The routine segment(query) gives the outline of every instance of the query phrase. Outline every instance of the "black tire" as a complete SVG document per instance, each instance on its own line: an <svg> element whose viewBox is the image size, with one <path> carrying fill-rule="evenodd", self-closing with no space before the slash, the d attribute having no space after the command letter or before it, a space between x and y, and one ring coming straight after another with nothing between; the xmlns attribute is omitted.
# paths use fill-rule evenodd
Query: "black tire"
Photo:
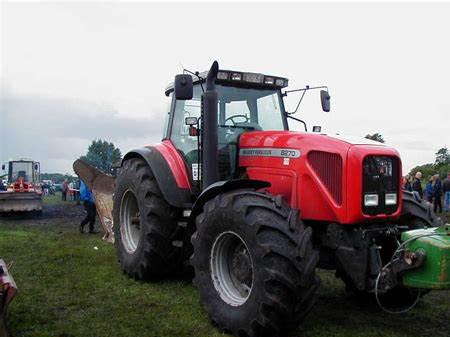
<svg viewBox="0 0 450 337"><path fill-rule="evenodd" d="M411 229L418 229L426 227L436 227L441 226L442 222L440 218L436 216L432 209L431 204L422 199L416 194L412 192L407 191L403 191L403 208L400 220L400 224L408 226Z"/></svg>
<svg viewBox="0 0 450 337"><path fill-rule="evenodd" d="M313 249L311 228L305 229L302 222L298 220L297 212L292 210L278 197L247 190L240 190L225 193L216 197L205 204L203 211L196 219L197 232L192 237L194 252L191 261L195 270L194 284L199 288L201 301L214 324L220 329L240 337L245 336L257 337L270 336L277 336L296 326L312 307L315 299L315 294L320 282L314 271L319 259L318 251ZM224 237L236 234L248 250L248 260L254 268L242 268L242 259L235 262L235 254L231 260L240 274L248 270L251 278L250 289L242 303L234 304L216 289L221 287L219 281L213 281L216 248ZM225 260L230 261L229 255Z"/></svg>
<svg viewBox="0 0 450 337"><path fill-rule="evenodd" d="M127 275L136 279L158 279L172 273L180 267L181 261L181 249L173 244L178 231L177 220L181 211L170 206L164 199L152 172L150 168L145 161L138 157L125 161L117 176L114 198L113 212L115 243L122 269ZM134 195L137 210L130 226L135 226L140 229L136 233L135 247L131 248L127 238L124 203L125 198L132 200Z"/></svg>

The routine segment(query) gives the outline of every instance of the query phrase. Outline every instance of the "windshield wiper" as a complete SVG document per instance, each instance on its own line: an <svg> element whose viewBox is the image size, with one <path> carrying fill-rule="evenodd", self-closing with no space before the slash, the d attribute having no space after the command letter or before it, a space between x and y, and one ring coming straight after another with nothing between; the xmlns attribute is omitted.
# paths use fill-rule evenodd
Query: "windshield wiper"
<svg viewBox="0 0 450 337"><path fill-rule="evenodd" d="M251 126L235 125L218 125L218 127L229 128L240 128L244 129L255 130L255 127Z"/></svg>

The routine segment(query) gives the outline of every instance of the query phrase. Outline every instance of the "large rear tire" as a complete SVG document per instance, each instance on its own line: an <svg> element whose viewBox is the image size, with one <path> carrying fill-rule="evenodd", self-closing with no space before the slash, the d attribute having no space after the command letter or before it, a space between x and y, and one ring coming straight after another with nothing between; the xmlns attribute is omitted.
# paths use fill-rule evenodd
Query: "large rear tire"
<svg viewBox="0 0 450 337"><path fill-rule="evenodd" d="M246 190L226 192L205 203L203 211L196 219L197 231L192 238L194 253L191 259L195 272L194 282L199 289L201 300L213 323L221 329L240 337L245 336L278 336L296 325L310 310L314 302L315 292L319 285L319 280L314 271L318 261L318 252L313 249L311 228L305 229L296 212L292 210L279 198L275 198L269 195Z"/></svg>
<svg viewBox="0 0 450 337"><path fill-rule="evenodd" d="M181 248L173 244L178 231L177 221L180 211L168 204L164 199L158 185L150 168L144 160L138 158L134 158L124 162L117 177L114 198L113 212L115 243L122 269L127 275L136 279L157 279L165 276L180 268L182 260Z"/></svg>
<svg viewBox="0 0 450 337"><path fill-rule="evenodd" d="M420 198L418 195L408 191L403 191L403 207L401 216L400 220L400 224L408 226L411 229L418 229L426 227L439 227L442 223L441 219L434 213L432 209L431 204Z"/></svg>

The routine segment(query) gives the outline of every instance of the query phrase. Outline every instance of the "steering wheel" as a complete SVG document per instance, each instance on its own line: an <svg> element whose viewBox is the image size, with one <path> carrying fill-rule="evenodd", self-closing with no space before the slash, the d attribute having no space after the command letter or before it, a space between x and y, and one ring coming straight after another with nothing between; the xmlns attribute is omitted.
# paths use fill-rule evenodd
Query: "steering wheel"
<svg viewBox="0 0 450 337"><path fill-rule="evenodd" d="M236 125L239 123L234 121L235 118L245 118L245 121L242 123L247 123L251 120L250 119L247 115L242 114L240 115L234 115L229 117L225 119L225 125L227 121L230 121L234 124L232 125ZM241 124L240 122L239 124Z"/></svg>

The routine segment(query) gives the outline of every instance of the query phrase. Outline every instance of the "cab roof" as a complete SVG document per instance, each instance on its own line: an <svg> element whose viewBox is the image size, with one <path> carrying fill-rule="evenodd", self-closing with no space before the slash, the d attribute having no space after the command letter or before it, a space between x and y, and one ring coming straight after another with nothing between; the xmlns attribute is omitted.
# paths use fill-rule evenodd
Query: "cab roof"
<svg viewBox="0 0 450 337"><path fill-rule="evenodd" d="M220 84L230 86L243 87L259 89L280 89L288 86L288 79L283 77L261 74L263 73L255 73L226 70L219 70L217 75L216 84ZM205 71L201 73L191 74L194 84L206 82L207 71ZM174 90L173 81L165 88L165 95L168 96Z"/></svg>

